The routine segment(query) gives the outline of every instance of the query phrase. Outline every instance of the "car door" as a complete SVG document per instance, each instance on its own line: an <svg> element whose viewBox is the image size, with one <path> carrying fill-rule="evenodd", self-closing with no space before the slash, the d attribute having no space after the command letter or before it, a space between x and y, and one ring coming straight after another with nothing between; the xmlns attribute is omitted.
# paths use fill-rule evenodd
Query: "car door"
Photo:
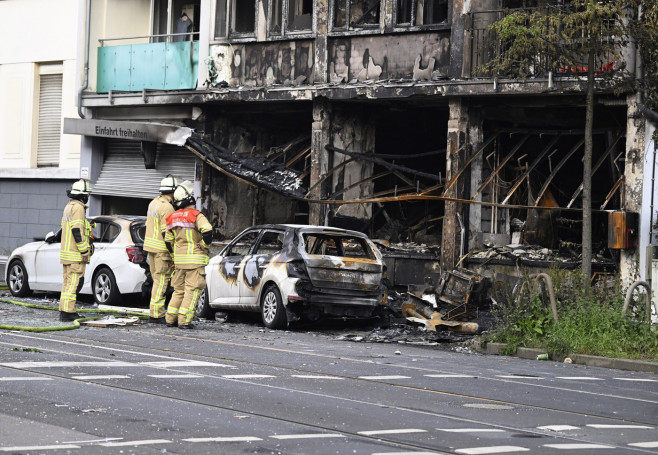
<svg viewBox="0 0 658 455"><path fill-rule="evenodd" d="M210 297L213 303L221 304L223 306L240 309L240 288L239 284L243 278L243 267L245 259L249 257L250 252L254 246L256 241L260 235L260 229L252 229L243 233L227 246L218 265L218 279L209 280L211 288L209 289Z"/></svg>
<svg viewBox="0 0 658 455"><path fill-rule="evenodd" d="M269 268L282 251L284 234L283 230L269 230L264 230L250 256L243 261L242 274L243 278L239 284L241 305L253 308L258 308L260 304L258 300L263 282L263 278L266 277Z"/></svg>
<svg viewBox="0 0 658 455"><path fill-rule="evenodd" d="M34 265L35 271L35 276L30 279L36 283L32 288L47 291L60 291L62 286L63 278L62 266L60 262L61 236L61 230L55 234L55 236L44 242L38 247L35 253L35 261Z"/></svg>
<svg viewBox="0 0 658 455"><path fill-rule="evenodd" d="M95 271L99 264L103 264L108 262L105 257L108 253L108 248L121 231L120 226L105 219L90 220L92 221L92 240L94 247L94 253L91 257L85 273L85 279L82 291L92 293L91 282Z"/></svg>

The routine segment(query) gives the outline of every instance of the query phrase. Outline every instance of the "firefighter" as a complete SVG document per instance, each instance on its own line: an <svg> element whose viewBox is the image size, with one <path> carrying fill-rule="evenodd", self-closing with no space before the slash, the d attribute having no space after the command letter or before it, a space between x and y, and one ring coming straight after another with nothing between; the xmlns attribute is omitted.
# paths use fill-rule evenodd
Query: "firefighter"
<svg viewBox="0 0 658 455"><path fill-rule="evenodd" d="M76 311L75 305L78 293L83 284L85 270L92 252L91 233L91 225L86 219L86 206L90 192L89 181L81 179L73 183L71 189L66 191L70 200L64 210L61 225L62 231L61 236L60 261L63 266L63 284L59 303L60 321L72 321L81 317Z"/></svg>
<svg viewBox="0 0 658 455"><path fill-rule="evenodd" d="M151 201L148 207L146 225L146 237L144 241L144 250L148 252L149 267L153 282L151 293L149 317L149 323L165 324L165 295L174 269L171 255L164 242L164 235L166 231L166 220L169 215L174 212L173 201L173 195L178 182L172 175L167 175L160 183L160 195Z"/></svg>
<svg viewBox="0 0 658 455"><path fill-rule="evenodd" d="M174 193L174 204L176 211L167 217L167 230L165 236L165 241L168 248L172 253L176 271L172 279L174 290L166 312L166 323L169 328L177 326L181 329L193 329L192 321L196 304L200 295L206 287L205 268L209 261L209 248L212 238L212 228L206 217L199 211L195 209L195 200L191 181L186 181L179 185Z"/></svg>

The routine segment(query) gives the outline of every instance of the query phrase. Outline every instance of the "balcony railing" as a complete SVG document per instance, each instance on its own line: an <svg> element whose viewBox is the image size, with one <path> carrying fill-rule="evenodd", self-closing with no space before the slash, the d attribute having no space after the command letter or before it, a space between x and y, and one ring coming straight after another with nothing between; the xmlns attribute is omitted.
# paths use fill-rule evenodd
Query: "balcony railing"
<svg viewBox="0 0 658 455"><path fill-rule="evenodd" d="M105 42L119 40L147 39L151 41L159 37L173 37L181 35L195 35L199 33L187 33L172 35L158 35L100 40L101 46L98 50L97 93L106 93L113 91L141 91L145 89L152 90L172 90L195 89L197 85L199 41L157 42L104 46Z"/></svg>
<svg viewBox="0 0 658 455"><path fill-rule="evenodd" d="M476 74L477 70L503 53L506 45L490 27L495 22L499 21L515 10L489 10L469 13L467 17L464 50L464 77L487 77L481 74ZM546 77L551 70L554 77L566 76L583 75L587 73L587 56L583 55L579 62L572 66L554 68L553 61L545 54L538 52L529 66L531 72L527 77ZM610 52L595 57L595 70L598 74L613 70L617 65L614 54ZM577 54L578 43L564 43L564 48L572 55ZM538 9L547 13L555 13L554 7ZM601 39L609 39L605 37Z"/></svg>

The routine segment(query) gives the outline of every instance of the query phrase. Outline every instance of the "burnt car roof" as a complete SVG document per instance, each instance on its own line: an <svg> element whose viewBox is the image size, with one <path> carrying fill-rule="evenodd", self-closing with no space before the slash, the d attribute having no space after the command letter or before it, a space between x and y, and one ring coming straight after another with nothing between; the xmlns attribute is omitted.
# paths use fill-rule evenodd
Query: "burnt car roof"
<svg viewBox="0 0 658 455"><path fill-rule="evenodd" d="M263 225L258 225L245 229L291 229L299 232L328 233L334 233L347 234L364 238L368 238L368 236L362 232L344 229L343 228L314 225L292 224L261 224Z"/></svg>

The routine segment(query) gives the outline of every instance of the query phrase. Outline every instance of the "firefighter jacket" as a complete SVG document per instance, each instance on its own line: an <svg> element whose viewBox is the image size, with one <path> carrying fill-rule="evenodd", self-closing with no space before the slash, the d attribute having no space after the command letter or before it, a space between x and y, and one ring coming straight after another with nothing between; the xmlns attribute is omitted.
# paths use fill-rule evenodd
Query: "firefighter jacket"
<svg viewBox="0 0 658 455"><path fill-rule="evenodd" d="M146 234L144 242L144 250L153 253L157 253L168 252L164 240L164 236L167 227L166 222L167 217L175 211L168 197L161 195L152 200L148 207L146 225Z"/></svg>
<svg viewBox="0 0 658 455"><path fill-rule="evenodd" d="M62 232L61 234L60 263L65 264L79 263L82 262L82 255L88 255L90 250L91 224L85 219L86 206L80 201L72 198L65 207L61 223ZM74 229L78 229L81 237L79 243L76 239L73 232Z"/></svg>
<svg viewBox="0 0 658 455"><path fill-rule="evenodd" d="M198 210L191 208L186 208L175 211L167 217L167 230L165 236L165 241L170 244L173 244L173 260L176 268L181 269L192 269L207 265L209 261L209 254L208 250L209 246L203 239L203 234L212 231L212 228L206 217Z"/></svg>

